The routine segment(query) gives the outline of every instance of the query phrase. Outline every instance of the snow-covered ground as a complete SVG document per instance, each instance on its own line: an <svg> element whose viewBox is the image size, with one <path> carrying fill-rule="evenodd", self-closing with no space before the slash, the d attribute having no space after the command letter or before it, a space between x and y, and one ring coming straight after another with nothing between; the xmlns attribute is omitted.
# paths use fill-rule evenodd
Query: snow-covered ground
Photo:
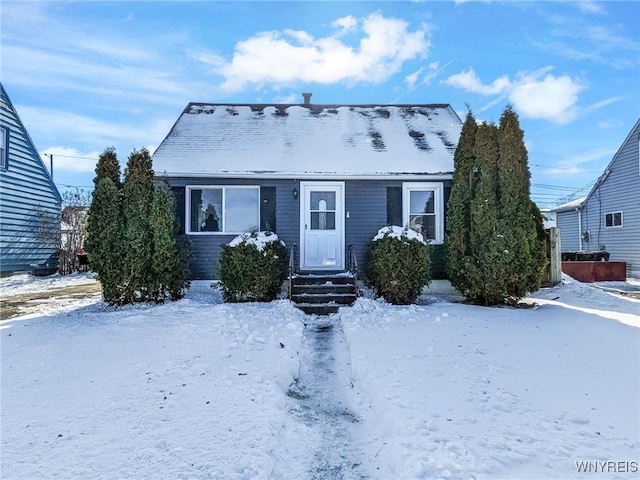
<svg viewBox="0 0 640 480"><path fill-rule="evenodd" d="M568 279L561 286L542 290L528 299L533 309L487 308L449 302L440 297L422 297L422 305L398 307L365 297L332 317L307 317L284 300L263 304L225 304L206 282L195 282L184 300L164 305L109 308L96 298L79 300L77 308L46 306L41 312L1 322L1 479L302 479L306 478L439 479L637 478L640 473L640 302ZM0 279L1 297L94 281L88 275L39 279L28 276Z"/></svg>

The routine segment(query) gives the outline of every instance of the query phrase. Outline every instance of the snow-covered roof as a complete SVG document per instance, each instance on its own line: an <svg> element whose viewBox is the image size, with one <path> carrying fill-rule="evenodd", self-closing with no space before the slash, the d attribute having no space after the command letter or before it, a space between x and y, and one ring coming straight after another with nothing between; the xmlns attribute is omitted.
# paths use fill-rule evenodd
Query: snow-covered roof
<svg viewBox="0 0 640 480"><path fill-rule="evenodd" d="M256 174L280 176L309 176L323 174L346 176L408 174L448 174L453 172L453 155L459 138L462 122L451 106L442 104L420 105L238 105L189 103L153 156L153 168L157 175L197 177Z"/></svg>
<svg viewBox="0 0 640 480"><path fill-rule="evenodd" d="M585 201L587 197L583 196L567 203L561 205L550 210L557 213L567 211L571 211L582 206Z"/></svg>

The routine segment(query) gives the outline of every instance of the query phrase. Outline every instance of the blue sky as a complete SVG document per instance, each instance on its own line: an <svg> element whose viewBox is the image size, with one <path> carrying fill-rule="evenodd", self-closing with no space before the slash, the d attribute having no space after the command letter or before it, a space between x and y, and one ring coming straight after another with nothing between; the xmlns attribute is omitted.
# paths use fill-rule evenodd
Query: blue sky
<svg viewBox="0 0 640 480"><path fill-rule="evenodd" d="M62 192L70 187L91 188L96 159L106 146L115 146L123 167L133 148L147 147L152 150L160 143L188 102L301 103L301 92L313 92L312 103L450 103L463 119L468 104L478 119L497 122L505 105L510 102L519 114L529 154L533 197L542 208L588 193L589 187L602 173L640 115L640 2L592 1L568 2L429 1L345 2L228 2L206 1L179 2L1 1L1 79L40 153L54 155L54 179Z"/></svg>

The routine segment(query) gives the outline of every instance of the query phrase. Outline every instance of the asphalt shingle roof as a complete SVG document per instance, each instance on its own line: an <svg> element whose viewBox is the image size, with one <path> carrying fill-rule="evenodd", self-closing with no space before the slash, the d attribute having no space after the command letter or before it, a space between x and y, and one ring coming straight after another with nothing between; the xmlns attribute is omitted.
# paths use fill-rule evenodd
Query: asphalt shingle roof
<svg viewBox="0 0 640 480"><path fill-rule="evenodd" d="M153 167L157 175L182 176L206 176L244 174L295 175L337 175L348 176L404 174L440 174L453 172L453 155L459 138L462 122L450 105L395 105L385 106L363 105L233 105L190 103L178 119L172 129L153 155Z"/></svg>

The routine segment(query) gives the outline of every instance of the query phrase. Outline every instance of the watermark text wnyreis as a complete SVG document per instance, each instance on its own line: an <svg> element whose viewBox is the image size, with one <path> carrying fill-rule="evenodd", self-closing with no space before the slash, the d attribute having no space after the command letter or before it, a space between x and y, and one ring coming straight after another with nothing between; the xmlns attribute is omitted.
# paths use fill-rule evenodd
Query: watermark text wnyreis
<svg viewBox="0 0 640 480"><path fill-rule="evenodd" d="M575 461L576 468L579 473L638 473L640 470L640 463L637 461Z"/></svg>

